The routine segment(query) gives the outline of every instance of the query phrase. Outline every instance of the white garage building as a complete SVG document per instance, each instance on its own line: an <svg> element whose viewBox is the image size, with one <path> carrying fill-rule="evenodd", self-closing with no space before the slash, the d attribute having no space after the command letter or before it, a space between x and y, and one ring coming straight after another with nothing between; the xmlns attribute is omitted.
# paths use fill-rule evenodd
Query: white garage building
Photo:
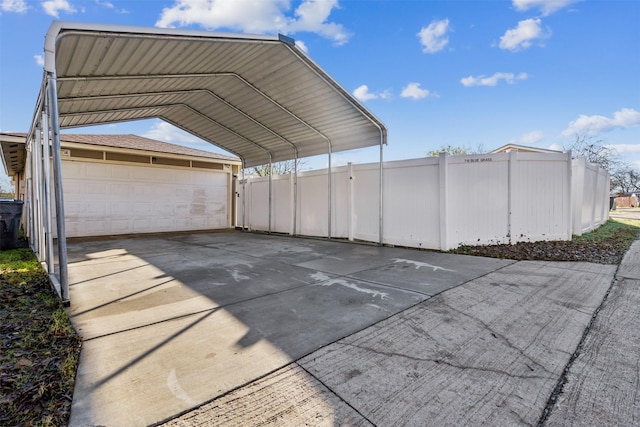
<svg viewBox="0 0 640 427"><path fill-rule="evenodd" d="M63 185L65 193L65 224L67 237L79 237L218 229L234 227L233 185L241 164L238 158L180 146L133 135L105 135L61 134L61 150ZM14 182L19 199L23 199L26 187L24 163L26 134L2 133L0 139L5 164ZM23 160L11 162L11 158Z"/></svg>

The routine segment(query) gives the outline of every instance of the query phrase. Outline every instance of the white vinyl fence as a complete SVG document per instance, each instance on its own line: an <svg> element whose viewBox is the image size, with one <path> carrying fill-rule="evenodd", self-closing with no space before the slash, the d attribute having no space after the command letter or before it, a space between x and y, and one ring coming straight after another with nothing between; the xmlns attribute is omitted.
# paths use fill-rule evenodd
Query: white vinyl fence
<svg viewBox="0 0 640 427"><path fill-rule="evenodd" d="M585 163L583 158L572 161L570 153L524 153L513 151L508 153L461 156L449 156L443 153L440 157L387 162L383 166L383 243L410 247L447 250L462 245L477 245L547 240L570 240L572 235L594 229L607 220L609 203L609 177L607 172ZM380 218L379 163L333 167L331 174L331 202L329 207L327 169L298 173L296 196L294 175L274 176L271 183L271 216L269 216L269 178L249 178L237 186L239 193L236 224L251 230L379 242ZM329 237L329 213L331 217L331 232Z"/></svg>

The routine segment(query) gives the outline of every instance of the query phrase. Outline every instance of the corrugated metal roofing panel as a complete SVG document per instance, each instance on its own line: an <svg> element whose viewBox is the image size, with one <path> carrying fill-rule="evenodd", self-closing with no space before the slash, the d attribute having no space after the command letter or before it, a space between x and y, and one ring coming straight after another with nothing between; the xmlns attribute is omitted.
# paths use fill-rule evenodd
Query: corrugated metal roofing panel
<svg viewBox="0 0 640 427"><path fill-rule="evenodd" d="M58 81L60 123L62 127L73 127L158 117L171 123L241 157L248 166L295 158L296 149L300 157L327 153L329 145L334 152L387 143L385 126L300 50L275 36L256 36L137 27L127 27L55 22L47 37L47 48L55 42L55 48L46 50L46 55L55 55L55 70ZM49 66L54 62L48 56L44 62Z"/></svg>

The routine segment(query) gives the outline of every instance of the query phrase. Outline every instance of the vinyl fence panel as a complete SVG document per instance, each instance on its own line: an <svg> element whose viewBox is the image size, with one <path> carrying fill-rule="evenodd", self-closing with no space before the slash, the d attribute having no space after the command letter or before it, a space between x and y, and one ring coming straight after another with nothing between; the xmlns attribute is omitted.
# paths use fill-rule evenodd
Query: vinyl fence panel
<svg viewBox="0 0 640 427"><path fill-rule="evenodd" d="M317 236L326 237L328 234L328 188L327 169L323 170L307 172L298 175L298 215L297 234L311 236Z"/></svg>
<svg viewBox="0 0 640 427"><path fill-rule="evenodd" d="M515 190L513 195L515 202L513 206L512 242L523 241L558 240L571 240L570 222L571 218L571 164L570 153L524 153L512 152L517 159L512 165L515 169L512 179L512 184Z"/></svg>
<svg viewBox="0 0 640 427"><path fill-rule="evenodd" d="M387 244L420 248L447 250L463 245L475 245L547 240L570 240L572 235L591 230L607 220L609 176L607 172L585 163L584 159L571 160L571 153L528 153L511 151L506 153L460 156L449 156L443 153L440 157L387 162L383 164L383 242ZM328 219L331 214L331 238L379 242L379 163L333 167L331 175L331 202L329 207L327 169L298 173L297 210L293 209L293 176L273 177L272 184L271 231L292 234L295 217L297 235L328 237L329 231ZM250 178L247 183L246 199L239 198L239 212L244 201L249 227L254 230L269 231L268 178Z"/></svg>
<svg viewBox="0 0 640 427"><path fill-rule="evenodd" d="M505 153L473 156L447 156L448 164L447 209L447 234L448 246L442 249L448 249L464 244L474 245L485 244L508 243L509 231L509 154Z"/></svg>
<svg viewBox="0 0 640 427"><path fill-rule="evenodd" d="M610 178L608 173L602 169L594 165L588 164L584 158L579 158L572 161L572 212L573 225L572 230L574 235L581 235L594 229L604 223L608 218L609 204L609 192Z"/></svg>
<svg viewBox="0 0 640 427"><path fill-rule="evenodd" d="M412 160L388 162L384 164L384 208L383 212L385 236L384 243L405 246L423 248L440 248L440 224L439 193L440 189L439 176L439 158L426 158Z"/></svg>
<svg viewBox="0 0 640 427"><path fill-rule="evenodd" d="M353 234L355 239L373 242L378 242L379 232L379 169L378 164L365 164L363 165L353 165L353 191L352 195L353 199L353 211L352 215L353 225ZM416 184L406 183L410 185Z"/></svg>

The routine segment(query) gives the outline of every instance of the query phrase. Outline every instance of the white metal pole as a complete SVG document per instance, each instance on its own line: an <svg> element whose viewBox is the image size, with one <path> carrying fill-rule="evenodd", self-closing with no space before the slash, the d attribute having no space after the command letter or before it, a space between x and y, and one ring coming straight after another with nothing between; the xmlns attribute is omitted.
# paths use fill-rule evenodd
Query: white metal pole
<svg viewBox="0 0 640 427"><path fill-rule="evenodd" d="M298 185L297 187L298 179L298 154L296 149L295 153L294 166L294 171L293 194L293 236L297 236L297 197Z"/></svg>
<svg viewBox="0 0 640 427"><path fill-rule="evenodd" d="M384 242L383 235L384 222L383 217L383 141L381 136L380 151L379 178L379 245L382 246Z"/></svg>
<svg viewBox="0 0 640 427"><path fill-rule="evenodd" d="M332 217L331 219L332 213L332 148L329 144L328 157L328 174L327 172L328 178L328 239L332 239Z"/></svg>
<svg viewBox="0 0 640 427"><path fill-rule="evenodd" d="M246 192L246 186L245 169L245 165L243 160L242 169L242 231L246 230L245 229L245 203L247 195Z"/></svg>
<svg viewBox="0 0 640 427"><path fill-rule="evenodd" d="M348 208L347 206L348 216L347 220L348 234L348 240L353 242L354 238L354 202L353 200L354 196L353 169L353 165L351 161L347 165L348 184L347 189L347 200Z"/></svg>
<svg viewBox="0 0 640 427"><path fill-rule="evenodd" d="M41 135L39 132L31 145L32 149L33 184L34 198L34 230L33 243L35 255L41 263L44 259L45 254L42 247L43 237L42 192L42 187L44 178L42 172L42 140Z"/></svg>
<svg viewBox="0 0 640 427"><path fill-rule="evenodd" d="M26 222L27 226L26 234L29 241L30 246L33 251L34 247L33 243L34 225L33 195L32 174L32 166L33 159L31 147L32 141L27 138L26 145L26 153L25 180L25 196L27 207L26 211L28 215Z"/></svg>
<svg viewBox="0 0 640 427"><path fill-rule="evenodd" d="M47 95L50 113L53 162L54 186L56 203L57 241L58 245L59 279L61 286L61 296L64 302L69 300L69 289L67 265L67 252L65 222L63 189L60 139L57 103L57 82L53 73L48 73L47 78Z"/></svg>
<svg viewBox="0 0 640 427"><path fill-rule="evenodd" d="M51 182L50 146L49 145L49 138L42 138L43 145L42 146L43 167L45 177L44 181L44 210L45 220L44 224L45 228L45 251L46 249L45 259L47 266L47 274L53 274L55 269L53 245L52 220ZM45 109L42 114L41 124L45 130L43 134L48 135L48 121L49 119Z"/></svg>
<svg viewBox="0 0 640 427"><path fill-rule="evenodd" d="M272 173L272 158L269 152L269 158L268 181L268 210L269 208L268 215L268 233L271 233L272 229Z"/></svg>

